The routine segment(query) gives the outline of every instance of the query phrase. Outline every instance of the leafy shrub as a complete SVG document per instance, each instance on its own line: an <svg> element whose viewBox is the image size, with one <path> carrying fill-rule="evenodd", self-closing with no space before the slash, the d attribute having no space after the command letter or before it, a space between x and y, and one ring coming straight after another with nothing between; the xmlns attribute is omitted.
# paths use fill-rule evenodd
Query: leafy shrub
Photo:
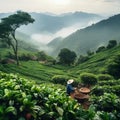
<svg viewBox="0 0 120 120"><path fill-rule="evenodd" d="M29 54L21 54L23 55L19 56L19 59L25 61L33 60L37 60L37 57L35 55Z"/></svg>
<svg viewBox="0 0 120 120"><path fill-rule="evenodd" d="M15 55L10 52L9 51L6 55L7 58L15 59Z"/></svg>
<svg viewBox="0 0 120 120"><path fill-rule="evenodd" d="M97 83L97 79L96 75L95 75L91 73L83 73L80 75L81 81L82 83L89 86L91 85L95 85Z"/></svg>
<svg viewBox="0 0 120 120"><path fill-rule="evenodd" d="M102 94L106 92L109 93L113 93L117 95L118 96L120 96L120 85L108 86L110 85L104 85L100 86L99 85L95 86L92 90L92 94L97 95L95 96L104 95Z"/></svg>
<svg viewBox="0 0 120 120"><path fill-rule="evenodd" d="M110 40L107 46L108 49L115 47L117 45L117 41L115 40Z"/></svg>
<svg viewBox="0 0 120 120"><path fill-rule="evenodd" d="M105 85L112 86L119 85L120 84L120 80L113 80L115 79L107 81L106 80L104 81L99 81L98 85L99 84L101 86Z"/></svg>
<svg viewBox="0 0 120 120"><path fill-rule="evenodd" d="M60 75L56 75L52 77L51 81L56 84L59 84L66 85L69 78L66 76Z"/></svg>
<svg viewBox="0 0 120 120"><path fill-rule="evenodd" d="M115 113L110 113L112 112L108 113L110 112L98 111L95 116L95 119L93 120L118 120L118 118L113 114Z"/></svg>
<svg viewBox="0 0 120 120"><path fill-rule="evenodd" d="M84 62L90 59L88 58L90 57L86 56L80 55L78 59L77 64L79 64Z"/></svg>
<svg viewBox="0 0 120 120"><path fill-rule="evenodd" d="M112 88L113 93L120 97L120 85L119 84L114 86Z"/></svg>
<svg viewBox="0 0 120 120"><path fill-rule="evenodd" d="M96 53L103 51L106 49L105 46L100 46L96 51Z"/></svg>
<svg viewBox="0 0 120 120"><path fill-rule="evenodd" d="M94 54L95 53L90 50L88 50L87 53L88 56L90 56Z"/></svg>
<svg viewBox="0 0 120 120"><path fill-rule="evenodd" d="M108 62L111 64L108 64L107 71L109 72L107 73L113 76L117 79L120 78L120 54L119 54L117 55L114 57L113 57L112 61L111 58Z"/></svg>
<svg viewBox="0 0 120 120"><path fill-rule="evenodd" d="M101 96L97 97L97 99L93 98L94 99L91 99L94 105L95 103L97 107L97 110L109 112L111 112L116 111L114 110L120 111L119 104L120 106L120 101L119 97L112 93L105 93Z"/></svg>
<svg viewBox="0 0 120 120"><path fill-rule="evenodd" d="M95 86L92 90L92 93L90 94L93 94L97 96L103 95L104 91L104 90L101 86L97 87L99 86Z"/></svg>
<svg viewBox="0 0 120 120"><path fill-rule="evenodd" d="M98 80L102 81L100 80L112 80L113 78L111 75L107 74L100 74L97 76Z"/></svg>

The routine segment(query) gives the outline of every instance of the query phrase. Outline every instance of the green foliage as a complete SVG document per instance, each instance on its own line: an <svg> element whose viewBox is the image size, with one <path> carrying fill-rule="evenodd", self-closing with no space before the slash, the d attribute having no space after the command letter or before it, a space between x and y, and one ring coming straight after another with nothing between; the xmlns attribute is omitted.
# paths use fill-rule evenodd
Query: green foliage
<svg viewBox="0 0 120 120"><path fill-rule="evenodd" d="M23 54L19 56L19 60L24 61L33 60L37 60L37 57L35 55L29 54L31 53L25 54L23 52Z"/></svg>
<svg viewBox="0 0 120 120"><path fill-rule="evenodd" d="M44 51L41 51L37 53L38 60L43 61L45 61L47 58L47 56Z"/></svg>
<svg viewBox="0 0 120 120"><path fill-rule="evenodd" d="M95 114L95 113L94 109L91 108L87 111L83 110L76 100L74 100L66 96L65 91L60 88L57 86L50 84L45 84L37 85L33 82L31 82L16 75L12 74L8 74L1 72L0 73L0 119L3 120L3 119L6 120L14 119L12 120L24 119L28 119L30 117L29 119L39 120L54 120L52 119L61 120L68 120L73 119L71 120L83 119L87 119L89 118L91 120L94 118Z"/></svg>
<svg viewBox="0 0 120 120"><path fill-rule="evenodd" d="M56 85L50 84L43 84L37 85L33 82L29 81L14 74L8 74L1 72L0 73L0 119L3 120L7 120L14 119L12 120L28 119L29 116L31 118L29 119L40 120L54 120L52 119L61 120L88 120L93 120L97 118L99 118L107 120L118 120L114 118L119 118L118 114L120 110L119 107L120 102L119 98L115 95L106 93L102 96L96 97L92 97L91 102L93 103L88 110L84 110L77 102L77 101L70 98L66 96L65 91L65 90ZM109 113L109 112L113 112L114 113Z"/></svg>
<svg viewBox="0 0 120 120"><path fill-rule="evenodd" d="M96 51L96 53L103 51L106 49L105 46L100 46Z"/></svg>
<svg viewBox="0 0 120 120"><path fill-rule="evenodd" d="M103 111L98 111L95 117L95 120L118 120L116 116L115 117L114 113L110 113L112 112L108 113Z"/></svg>
<svg viewBox="0 0 120 120"><path fill-rule="evenodd" d="M43 51L41 51L36 54L37 58L38 61L42 61L46 64L50 65L51 64L56 64L56 60L55 60L50 56L49 56Z"/></svg>
<svg viewBox="0 0 120 120"><path fill-rule="evenodd" d="M105 81L107 80L101 81L100 80L98 84L101 86L104 85L112 86L119 85L120 84L120 80L116 80L112 79L113 80Z"/></svg>
<svg viewBox="0 0 120 120"><path fill-rule="evenodd" d="M70 79L71 77L75 78L74 77L73 75L68 73L67 70L71 68L68 65L67 67L59 65L50 65L42 64L37 61L20 61L20 65L21 63L20 67L18 67L14 64L8 64L4 65L0 64L0 70L8 73L18 73L22 76L31 80L31 79L37 82L37 83L41 83L42 81L42 83L49 82L54 75L64 75L62 76L66 75L65 76L69 74Z"/></svg>
<svg viewBox="0 0 120 120"><path fill-rule="evenodd" d="M67 84L67 80L70 78L67 76L60 75L56 75L52 77L51 81L56 84L60 84L65 85Z"/></svg>
<svg viewBox="0 0 120 120"><path fill-rule="evenodd" d="M119 112L120 112L120 107L119 109L120 101L119 97L112 93L105 93L101 96L100 96L96 98L94 97L90 100L94 103L92 104L96 104L97 108L97 110L109 112L114 112L115 110Z"/></svg>
<svg viewBox="0 0 120 120"><path fill-rule="evenodd" d="M18 65L19 65L18 52L18 40L17 40L15 35L16 29L20 27L22 25L26 25L30 23L33 23L34 21L33 17L32 19L31 17L28 13L19 11L18 10L17 14L14 14L7 17L1 19L0 28L0 40L4 41L3 40L7 43L5 44L7 44L12 47L12 48L14 52L17 64Z"/></svg>
<svg viewBox="0 0 120 120"><path fill-rule="evenodd" d="M89 61L89 57L87 56L80 55L78 59L77 64L80 64L87 61L88 59Z"/></svg>
<svg viewBox="0 0 120 120"><path fill-rule="evenodd" d="M117 95L118 96L120 96L120 85L118 84L116 85L110 85L112 86L108 85L103 85L99 86L101 85L97 85L92 89L92 93L90 94L93 94L97 96L102 95L106 92L109 93L113 93Z"/></svg>
<svg viewBox="0 0 120 120"><path fill-rule="evenodd" d="M80 75L81 81L83 84L88 85L95 85L97 83L97 79L96 75L95 75L91 73L81 73Z"/></svg>
<svg viewBox="0 0 120 120"><path fill-rule="evenodd" d="M48 120L53 119L57 119L61 117L62 119L66 119L67 115L66 117L67 113L68 115L70 114L69 112L73 113L79 109L81 109L77 102L67 97L63 90L59 88L56 86L48 84L49 85L36 85L36 84L25 79L19 77L19 76L12 74L6 74L2 72L0 72L0 96L0 119L4 118L6 120L10 118L13 119L18 119L22 117L22 118L27 119L26 117L29 113L35 119L39 120L44 119Z"/></svg>
<svg viewBox="0 0 120 120"><path fill-rule="evenodd" d="M96 96L98 96L103 95L104 91L105 91L103 87L99 86L96 86L92 89L92 93L90 93Z"/></svg>
<svg viewBox="0 0 120 120"><path fill-rule="evenodd" d="M114 77L108 74L98 74L97 77L99 81L102 81L107 80L105 81L109 80L112 80L113 78Z"/></svg>
<svg viewBox="0 0 120 120"><path fill-rule="evenodd" d="M120 79L120 54L117 55L112 58L114 59L110 59L109 62L111 64L108 64L107 70L109 74L113 76L118 79L119 77Z"/></svg>
<svg viewBox="0 0 120 120"><path fill-rule="evenodd" d="M1 41L3 40L0 40L0 48L9 48L9 46L3 41L5 40Z"/></svg>
<svg viewBox="0 0 120 120"><path fill-rule="evenodd" d="M77 57L75 52L68 50L70 49L64 48L62 49L61 50L59 54L58 53L59 61L60 63L69 65L73 64L76 58Z"/></svg>
<svg viewBox="0 0 120 120"><path fill-rule="evenodd" d="M116 46L117 46L117 41L115 40L110 40L107 46L108 49L112 48Z"/></svg>
<svg viewBox="0 0 120 120"><path fill-rule="evenodd" d="M90 50L88 50L87 53L88 56L90 56L94 54L95 53Z"/></svg>

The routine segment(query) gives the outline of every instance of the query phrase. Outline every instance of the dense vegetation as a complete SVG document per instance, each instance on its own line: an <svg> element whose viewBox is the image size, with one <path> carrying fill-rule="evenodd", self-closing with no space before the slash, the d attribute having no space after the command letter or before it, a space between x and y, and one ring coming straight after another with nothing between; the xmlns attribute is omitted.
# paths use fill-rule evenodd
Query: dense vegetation
<svg viewBox="0 0 120 120"><path fill-rule="evenodd" d="M66 96L65 90L64 88L57 85L56 86L52 84L42 84L38 85L25 79L13 74L8 74L1 72L0 73L0 119L3 120L12 120L10 119L19 120L33 120L31 119L38 120L71 120L69 119L76 120L105 120L118 120L120 117L119 115L120 109L119 110L120 100L117 95L113 94L106 93L102 96L97 97L93 96L91 100L92 103L88 110L84 110L80 104L75 100ZM98 103L95 102L97 101Z"/></svg>
<svg viewBox="0 0 120 120"><path fill-rule="evenodd" d="M120 84L119 86L120 81L117 77L116 81L113 76L107 74L107 71L111 62L108 63L108 61L113 61L119 63L119 59L116 59L116 57L119 58L119 54L120 46L116 46L116 47L102 51L96 54L94 54L86 61L76 66L65 66L49 64L42 64L37 61L28 61L26 62L21 60L20 65L18 68L15 64L0 64L0 70L9 73L16 73L14 74L8 74L1 72L0 79L0 87L1 91L0 92L1 96L0 98L1 102L0 111L1 120L9 120L11 115L11 118L15 120L22 119L26 119L26 117L31 116L31 119L41 120L45 119L48 120L52 119L59 120L67 120L71 119L78 120L97 120L95 119L102 120L120 120L120 115L119 117L120 111L119 107L120 105ZM83 76L86 78L86 74L89 79L93 77L98 80L97 84L91 88L90 101L91 105L88 110L84 110L81 105L77 103L77 101L70 98L66 94L65 89L66 81L71 78L75 79L76 85L85 79L80 77ZM40 83L39 86L34 82ZM19 76L15 75L19 72ZM51 84L51 82L56 84ZM116 56L114 60L114 56ZM29 79L27 80L23 78ZM93 78L92 80L89 82L92 82ZM20 77L23 76L24 78ZM87 83L82 82L85 84ZM63 84L62 85L57 84Z"/></svg>

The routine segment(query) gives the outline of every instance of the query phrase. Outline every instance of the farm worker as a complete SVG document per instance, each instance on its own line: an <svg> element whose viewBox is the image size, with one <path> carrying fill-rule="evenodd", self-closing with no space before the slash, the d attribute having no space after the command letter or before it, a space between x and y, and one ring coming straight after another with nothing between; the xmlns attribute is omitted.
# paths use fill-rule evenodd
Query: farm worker
<svg viewBox="0 0 120 120"><path fill-rule="evenodd" d="M75 90L73 86L72 87L72 83L75 81L72 79L71 79L67 81L67 88L66 86L67 94L70 95L72 97L74 97L74 90Z"/></svg>

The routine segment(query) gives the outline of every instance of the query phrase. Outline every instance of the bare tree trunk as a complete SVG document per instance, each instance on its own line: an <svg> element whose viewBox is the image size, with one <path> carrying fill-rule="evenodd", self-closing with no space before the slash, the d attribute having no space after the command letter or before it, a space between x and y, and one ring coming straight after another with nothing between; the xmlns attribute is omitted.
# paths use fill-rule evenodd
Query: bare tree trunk
<svg viewBox="0 0 120 120"><path fill-rule="evenodd" d="M15 57L16 61L16 63L19 67L19 61L16 49L14 45L14 44L11 43L11 47L12 46Z"/></svg>
<svg viewBox="0 0 120 120"><path fill-rule="evenodd" d="M13 45L14 55L15 53L16 62L17 66L19 66L19 62L18 51L18 42L15 36L15 31L12 31L12 36L15 41L15 45Z"/></svg>
<svg viewBox="0 0 120 120"><path fill-rule="evenodd" d="M15 56L16 54L16 61L18 66L19 66L19 62L18 51L18 41L16 40L15 39L16 43L16 49L15 54L16 52Z"/></svg>

